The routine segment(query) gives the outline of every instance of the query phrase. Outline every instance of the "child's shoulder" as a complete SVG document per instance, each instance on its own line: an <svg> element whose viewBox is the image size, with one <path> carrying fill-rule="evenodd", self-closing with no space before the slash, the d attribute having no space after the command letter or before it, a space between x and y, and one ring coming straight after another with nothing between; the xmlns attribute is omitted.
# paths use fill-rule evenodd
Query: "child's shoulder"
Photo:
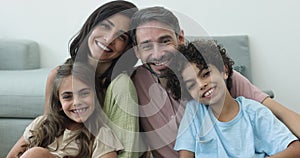
<svg viewBox="0 0 300 158"><path fill-rule="evenodd" d="M125 149L124 148L122 144L113 131L113 130L106 125L105 125L101 127L98 134L96 135L96 139L94 143L94 145L99 147L100 146L108 146L112 148L117 151Z"/></svg>
<svg viewBox="0 0 300 158"><path fill-rule="evenodd" d="M258 114L262 114L267 112L268 114L270 111L270 110L262 104L261 103L251 99L248 99L244 97L240 96L241 97L237 97L236 100L239 104L243 111L247 113L248 115L257 116Z"/></svg>
<svg viewBox="0 0 300 158"><path fill-rule="evenodd" d="M194 100L190 100L190 102L189 100L186 106L186 110L185 108L186 111L197 112L195 111L202 112L206 112L207 110L207 106L203 104L198 102L199 101Z"/></svg>

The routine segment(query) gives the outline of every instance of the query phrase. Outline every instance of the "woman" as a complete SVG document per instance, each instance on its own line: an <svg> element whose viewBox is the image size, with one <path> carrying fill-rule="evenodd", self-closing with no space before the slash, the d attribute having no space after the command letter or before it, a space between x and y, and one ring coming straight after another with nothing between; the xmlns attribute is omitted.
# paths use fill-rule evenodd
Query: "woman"
<svg viewBox="0 0 300 158"><path fill-rule="evenodd" d="M119 63L121 57L126 58L126 62L129 67L134 66L129 63L135 64L136 60L132 52L128 51L131 45L128 31L131 16L137 11L137 7L132 3L124 1L112 1L101 6L92 13L88 18L77 35L71 40L70 47L70 53L72 60L76 63L77 61L88 62L95 67L96 88L101 95L99 97L99 101L103 108L103 110L109 120L108 124L116 134L125 148L124 152L121 152L117 157L138 157L138 153L132 151L137 151L135 146L140 146L138 136L137 136L139 129L138 117L137 98L134 86L129 76L121 71L127 69L126 66L122 66L122 69L116 70L115 67L121 67ZM49 96L51 89L52 83L57 71L57 67L49 73L46 88L46 96L45 113L49 113Z"/></svg>

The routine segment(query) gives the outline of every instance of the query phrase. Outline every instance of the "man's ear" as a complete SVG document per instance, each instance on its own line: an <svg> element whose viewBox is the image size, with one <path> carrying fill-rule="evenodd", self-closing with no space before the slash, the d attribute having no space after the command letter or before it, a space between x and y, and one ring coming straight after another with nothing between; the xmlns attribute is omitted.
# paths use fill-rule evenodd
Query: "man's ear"
<svg viewBox="0 0 300 158"><path fill-rule="evenodd" d="M224 79L227 80L229 75L229 73L228 66L226 64L224 67Z"/></svg>
<svg viewBox="0 0 300 158"><path fill-rule="evenodd" d="M137 58L140 59L140 53L138 51L138 47L136 46L132 47L134 48L134 51Z"/></svg>
<svg viewBox="0 0 300 158"><path fill-rule="evenodd" d="M185 41L184 40L184 31L182 30L180 30L178 34L178 41L179 45L183 45Z"/></svg>

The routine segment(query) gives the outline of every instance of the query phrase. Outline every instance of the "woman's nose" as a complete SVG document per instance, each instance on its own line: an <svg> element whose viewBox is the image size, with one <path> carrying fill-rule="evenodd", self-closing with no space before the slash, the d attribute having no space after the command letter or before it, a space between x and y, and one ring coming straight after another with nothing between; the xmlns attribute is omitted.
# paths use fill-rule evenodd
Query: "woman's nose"
<svg viewBox="0 0 300 158"><path fill-rule="evenodd" d="M103 37L104 41L107 45L111 44L115 39L114 34L113 32L107 32Z"/></svg>

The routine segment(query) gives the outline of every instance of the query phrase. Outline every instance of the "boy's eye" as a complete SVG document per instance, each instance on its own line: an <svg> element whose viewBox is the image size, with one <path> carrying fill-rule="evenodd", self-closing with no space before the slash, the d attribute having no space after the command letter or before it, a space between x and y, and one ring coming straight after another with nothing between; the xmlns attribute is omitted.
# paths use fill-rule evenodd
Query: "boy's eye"
<svg viewBox="0 0 300 158"><path fill-rule="evenodd" d="M188 90L192 90L196 85L196 82L191 82L187 84L186 83L186 87Z"/></svg>
<svg viewBox="0 0 300 158"><path fill-rule="evenodd" d="M204 73L203 76L205 78L210 76L210 71L208 71Z"/></svg>

